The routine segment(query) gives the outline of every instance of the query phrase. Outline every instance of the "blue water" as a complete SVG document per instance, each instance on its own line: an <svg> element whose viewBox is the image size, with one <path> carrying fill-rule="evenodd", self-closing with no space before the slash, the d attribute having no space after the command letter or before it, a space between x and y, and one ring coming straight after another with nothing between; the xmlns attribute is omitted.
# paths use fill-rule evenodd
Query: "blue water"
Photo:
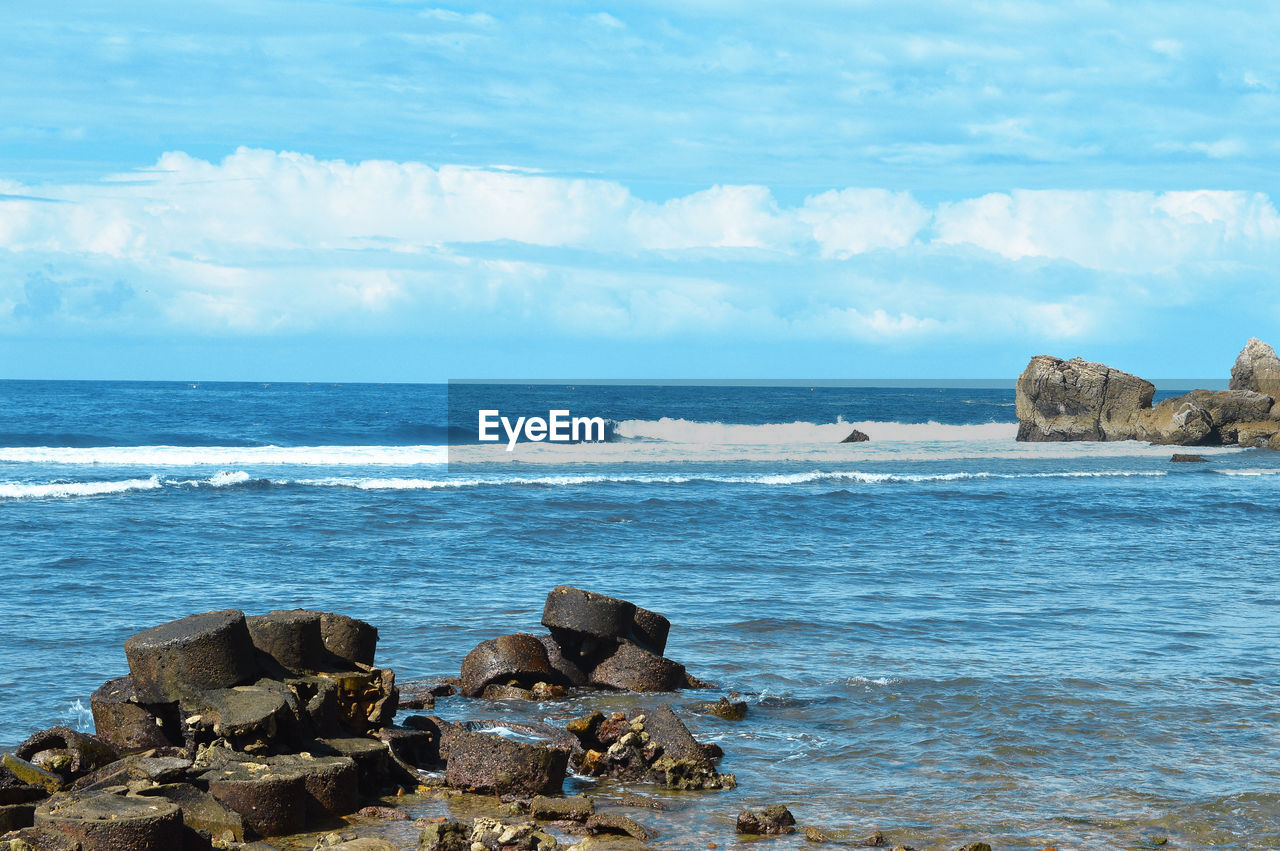
<svg viewBox="0 0 1280 851"><path fill-rule="evenodd" d="M739 790L672 797L669 812L652 816L669 848L733 841L729 817L742 806L787 801L802 822L859 836L875 828L918 848L951 847L981 837L1002 848L1144 847L1160 836L1182 849L1280 846L1280 567L1280 457L1264 450L1204 450L1208 464L1169 464L1170 449L1136 444L1016 444L1012 390L762 387L455 387L453 432L445 386L0 382L0 494L5 590L0 601L0 744L61 721L81 722L90 691L126 670L121 644L132 632L190 612L237 606L251 613L296 606L346 611L380 626L379 658L403 679L454 673L473 644L506 631L536 631L546 590L566 582L625 597L672 618L669 655L753 704L746 723L693 717L698 734L721 741ZM456 411L481 399L525 414L559 407L612 420L615 440L603 445L520 444L512 454L462 435ZM442 700L445 714L475 717L522 713L562 720L594 699L529 707ZM854 426L871 435L869 443L838 443Z"/></svg>

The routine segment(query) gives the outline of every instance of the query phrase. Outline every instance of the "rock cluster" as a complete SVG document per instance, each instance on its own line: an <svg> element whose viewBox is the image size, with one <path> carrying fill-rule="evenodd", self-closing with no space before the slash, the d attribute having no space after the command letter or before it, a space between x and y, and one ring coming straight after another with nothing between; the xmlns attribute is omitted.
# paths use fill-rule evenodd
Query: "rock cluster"
<svg viewBox="0 0 1280 851"><path fill-rule="evenodd" d="M598 777L604 776L627 781L653 782L674 789L731 789L736 787L736 780L733 774L720 774L715 767L723 753L716 744L700 744L665 702L652 709L635 711L629 718L621 711L607 717L598 711L568 723L567 729L578 740L570 755L574 768L581 774Z"/></svg>
<svg viewBox="0 0 1280 851"><path fill-rule="evenodd" d="M663 656L671 623L660 614L639 607L630 602L569 586L557 586L547 596L541 623L550 631L540 637L520 632L484 641L468 654L461 666L460 691L468 697L541 699L563 696L571 686L635 692L664 692L686 687L703 687L707 685L687 674L684 666Z"/></svg>
<svg viewBox="0 0 1280 851"><path fill-rule="evenodd" d="M409 738L428 739L428 733L392 727L398 697L392 672L372 666L378 631L369 624L339 614L299 610L248 617L238 610L196 614L140 632L124 642L130 675L106 682L91 698L95 737L62 727L36 733L4 759L0 775L0 825L34 848L80 847L86 849L197 848L299 832L313 821L356 811L362 798L394 785L417 787L416 775L403 758Z"/></svg>
<svg viewBox="0 0 1280 851"><path fill-rule="evenodd" d="M1233 366L1230 389L1222 391L1196 390L1152 405L1155 385L1128 373L1078 358L1066 360L1044 355L1034 356L1016 383L1016 405L1019 441L1139 440L1168 445L1231 445L1280 447L1280 410L1274 403L1280 392L1280 360L1270 346L1256 339L1250 339Z"/></svg>

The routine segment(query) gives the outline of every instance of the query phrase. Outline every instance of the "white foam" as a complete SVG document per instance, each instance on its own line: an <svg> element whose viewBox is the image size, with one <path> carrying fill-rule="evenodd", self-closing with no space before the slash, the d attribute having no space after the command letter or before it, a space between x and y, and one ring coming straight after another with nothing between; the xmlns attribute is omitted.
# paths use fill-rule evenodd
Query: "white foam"
<svg viewBox="0 0 1280 851"><path fill-rule="evenodd" d="M1247 468L1243 469L1222 469L1212 470L1212 472L1222 475L1230 476L1249 477L1255 477L1275 475L1280 475L1280 469L1254 468Z"/></svg>
<svg viewBox="0 0 1280 851"><path fill-rule="evenodd" d="M791 486L826 482L864 485L909 484L994 479L1153 477L1168 475L1165 471L1125 470L1111 471L1072 471L1041 473L995 473L983 471L922 474L867 472L854 470L812 471L783 474L722 475L713 473L682 475L626 474L576 474L537 476L505 476L442 478L332 477L313 479L277 479L274 484L379 490L427 490L514 486L568 487L593 484L681 484L695 482L773 486Z"/></svg>
<svg viewBox="0 0 1280 851"><path fill-rule="evenodd" d="M245 471L227 472L223 471L216 474L208 479L207 482L210 486L217 487L224 487L243 483L250 480L250 475Z"/></svg>
<svg viewBox="0 0 1280 851"><path fill-rule="evenodd" d="M0 483L0 499L47 499L92 496L140 490L151 490L163 487L158 477L153 476L145 479L133 479L118 481L75 482L65 483Z"/></svg>
<svg viewBox="0 0 1280 851"><path fill-rule="evenodd" d="M408 466L447 463L447 446L383 446L215 447L200 446L74 447L0 447L0 462L27 463L160 467L321 466Z"/></svg>
<svg viewBox="0 0 1280 851"><path fill-rule="evenodd" d="M924 423L877 422L873 421L851 423L840 419L833 423L799 422L751 425L693 421L685 419L662 418L658 420L624 420L615 425L615 434L622 438L686 444L753 445L838 444L855 429L864 433L873 441L950 442L962 441L1011 440L1016 436L1018 425L1014 423L1001 423L946 425L931 421Z"/></svg>

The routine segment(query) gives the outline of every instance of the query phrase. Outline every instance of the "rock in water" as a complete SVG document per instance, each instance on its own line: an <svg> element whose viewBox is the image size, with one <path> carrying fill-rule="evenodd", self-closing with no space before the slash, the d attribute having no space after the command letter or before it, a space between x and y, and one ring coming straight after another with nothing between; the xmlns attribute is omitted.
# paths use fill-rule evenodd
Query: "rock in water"
<svg viewBox="0 0 1280 851"><path fill-rule="evenodd" d="M840 442L842 443L852 443L869 441L869 436L859 430L855 429L850 432L851 433Z"/></svg>
<svg viewBox="0 0 1280 851"><path fill-rule="evenodd" d="M1150 408L1155 385L1138 377L1104 365L1077 358L1068 361L1040 354L1032 359L1016 383L1016 409L1019 422L1018 441L1119 440L1135 437L1135 421L1139 411Z"/></svg>
<svg viewBox="0 0 1280 851"><path fill-rule="evenodd" d="M1231 370L1231 380L1229 386L1231 390L1249 390L1276 398L1280 398L1280 359L1272 347L1256 338L1250 338L1238 356Z"/></svg>
<svg viewBox="0 0 1280 851"><path fill-rule="evenodd" d="M778 804L766 807L759 811L744 810L737 816L736 829L738 833L749 835L769 835L790 834L795 832L795 819L789 810L783 805Z"/></svg>
<svg viewBox="0 0 1280 851"><path fill-rule="evenodd" d="M1169 461L1176 463L1190 463L1207 462L1207 459L1200 455L1174 453Z"/></svg>

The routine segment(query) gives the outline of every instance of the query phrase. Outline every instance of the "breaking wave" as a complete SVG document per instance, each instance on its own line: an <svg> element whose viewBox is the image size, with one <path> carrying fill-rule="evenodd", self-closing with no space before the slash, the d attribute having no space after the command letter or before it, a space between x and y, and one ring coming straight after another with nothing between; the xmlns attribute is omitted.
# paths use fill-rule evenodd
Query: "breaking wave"
<svg viewBox="0 0 1280 851"><path fill-rule="evenodd" d="M1135 470L1028 473L963 472L920 474L814 470L799 473L723 475L713 473L678 475L637 474L571 474L536 476L455 477L449 478L336 476L317 478L257 478L244 471L221 472L204 479L174 479L157 476L116 481L29 483L0 483L0 499L52 499L93 496L165 488L207 488L232 489L242 485L253 488L292 487L338 488L369 491L407 491L456 490L486 487L569 487L599 484L675 484L700 483L781 487L820 483L843 485L902 485L985 480L1099 478L1166 476L1166 471Z"/></svg>
<svg viewBox="0 0 1280 851"><path fill-rule="evenodd" d="M152 490L162 487L159 477L153 476L145 479L132 479L117 481L60 482L48 483L0 483L0 499L12 500L19 499L47 499L91 496L120 493L129 491Z"/></svg>

